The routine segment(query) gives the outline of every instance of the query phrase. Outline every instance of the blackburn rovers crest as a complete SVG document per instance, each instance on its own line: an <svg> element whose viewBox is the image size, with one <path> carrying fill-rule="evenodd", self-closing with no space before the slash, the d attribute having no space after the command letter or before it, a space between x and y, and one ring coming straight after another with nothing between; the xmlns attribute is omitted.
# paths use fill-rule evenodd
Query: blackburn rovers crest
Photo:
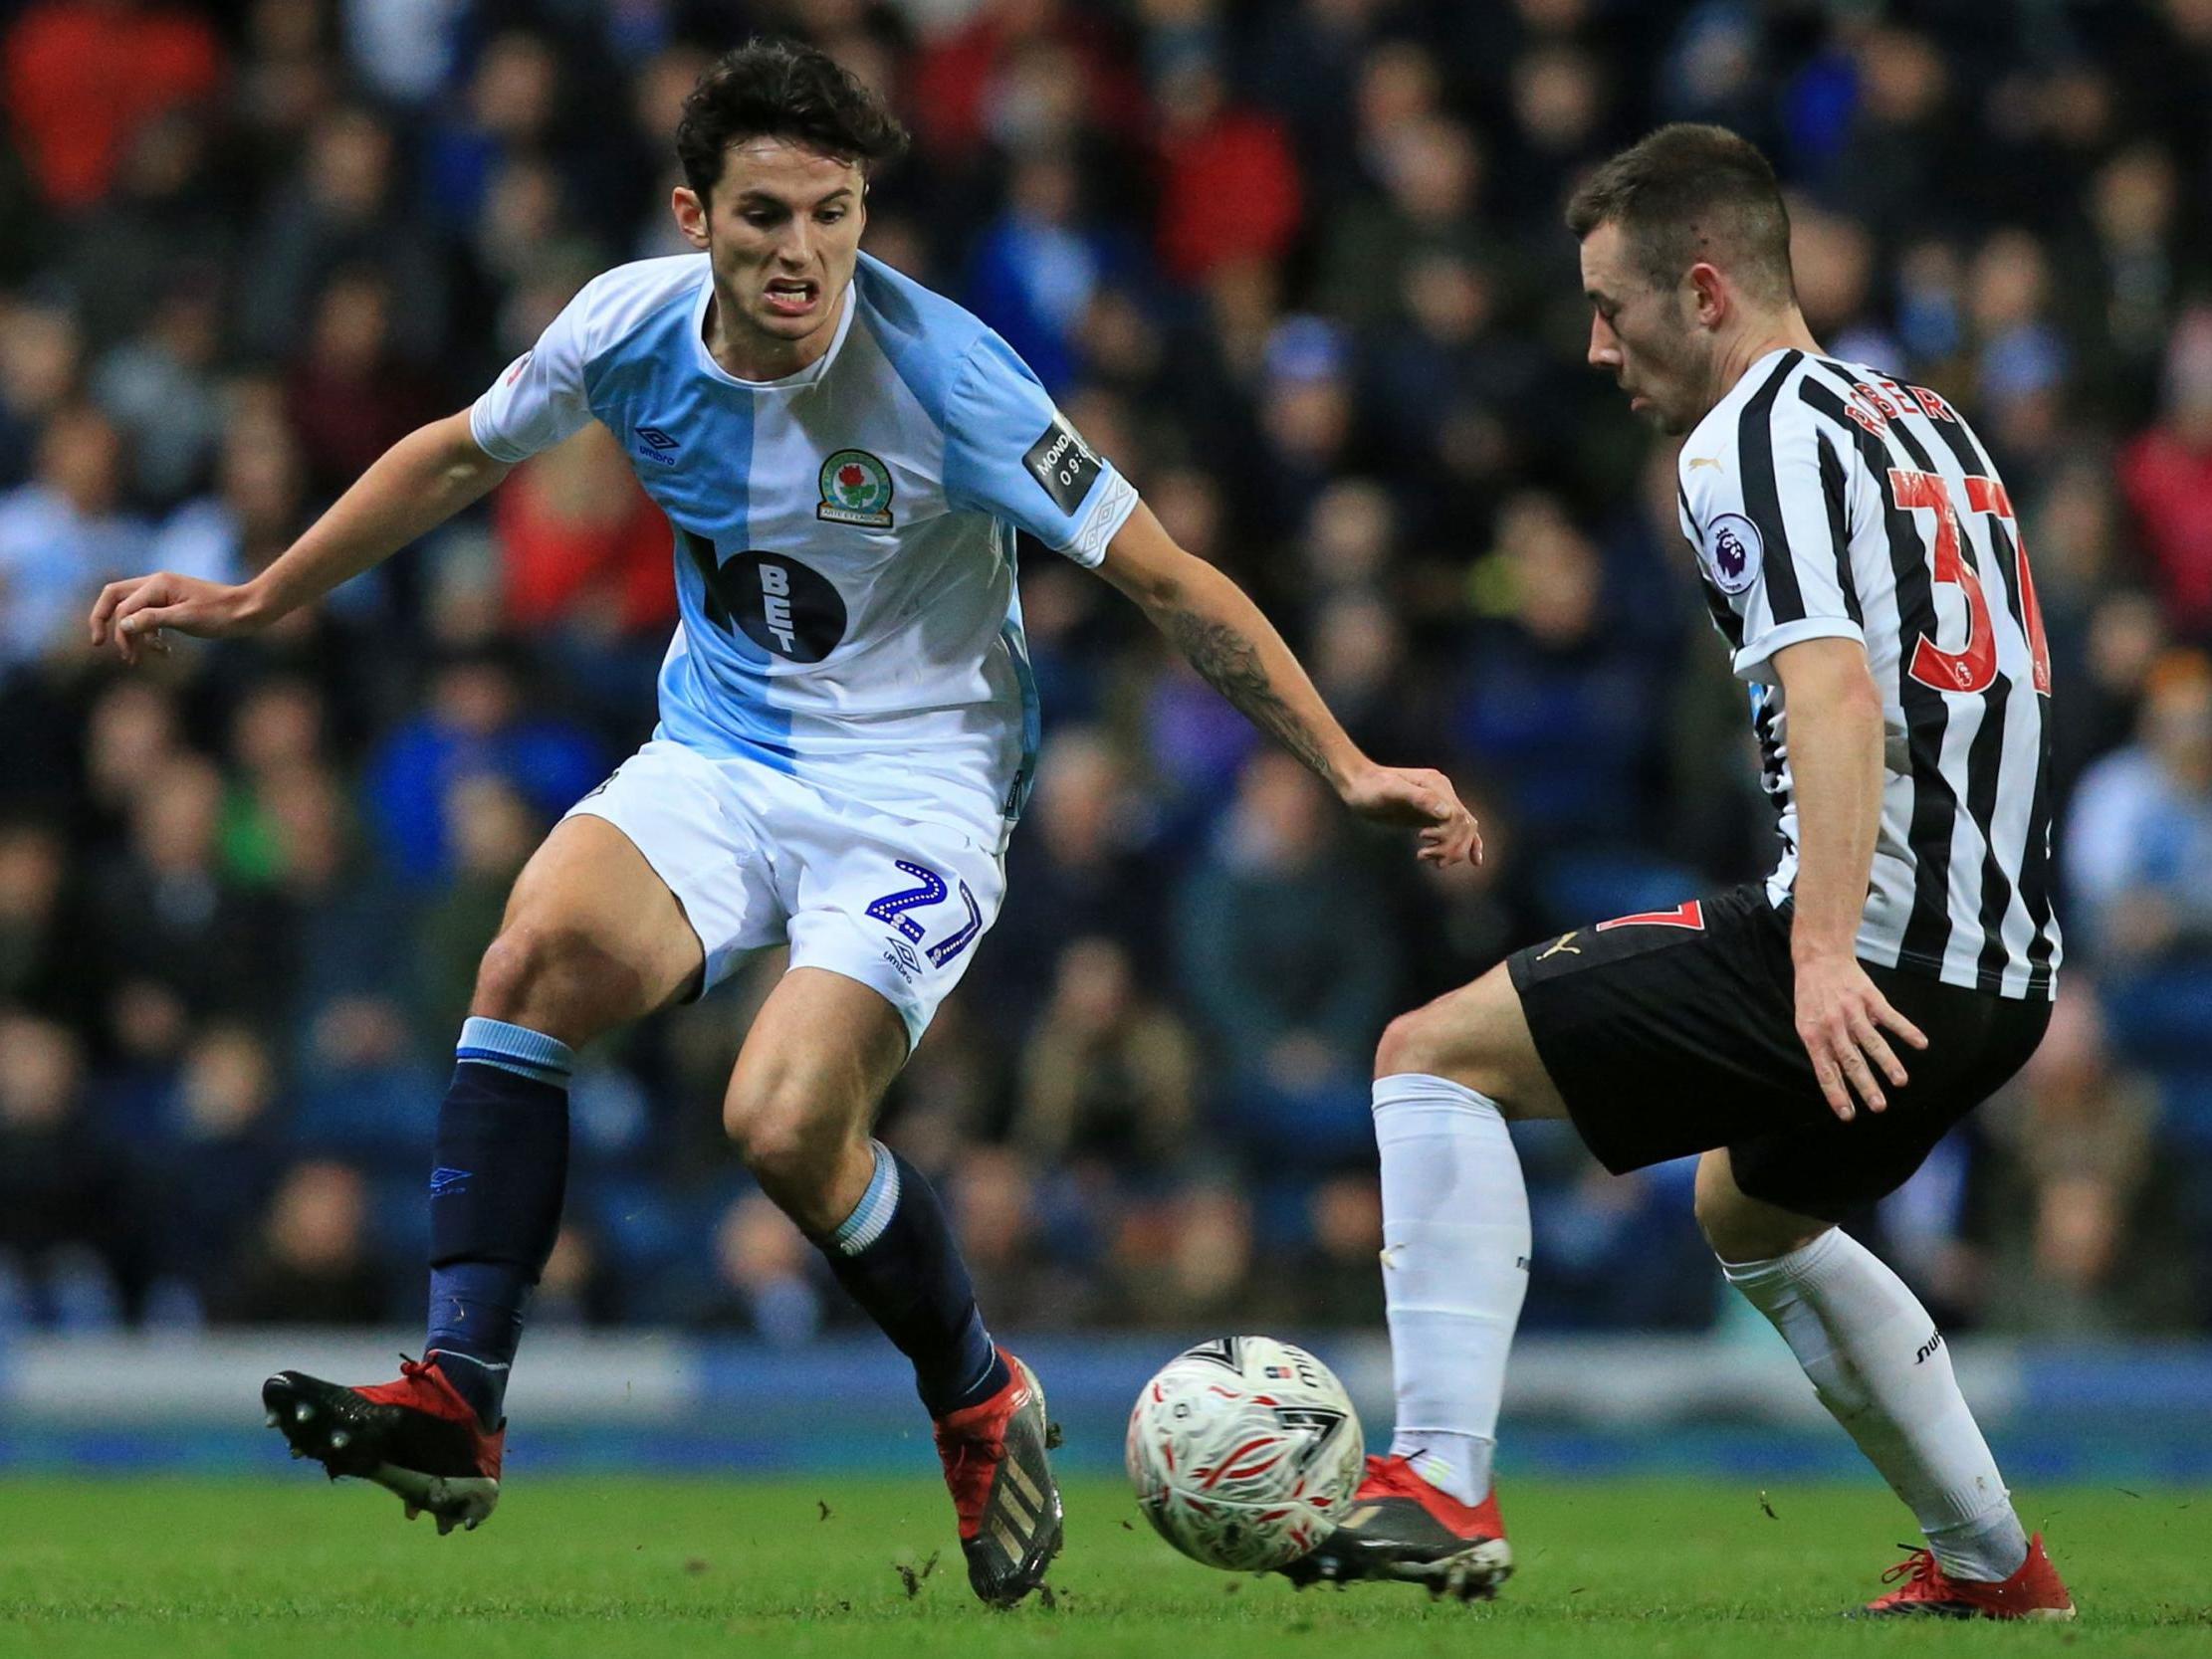
<svg viewBox="0 0 2212 1659"><path fill-rule="evenodd" d="M887 466L873 454L855 448L835 452L824 461L819 476L820 502L816 510L819 520L879 528L892 526L893 482Z"/></svg>

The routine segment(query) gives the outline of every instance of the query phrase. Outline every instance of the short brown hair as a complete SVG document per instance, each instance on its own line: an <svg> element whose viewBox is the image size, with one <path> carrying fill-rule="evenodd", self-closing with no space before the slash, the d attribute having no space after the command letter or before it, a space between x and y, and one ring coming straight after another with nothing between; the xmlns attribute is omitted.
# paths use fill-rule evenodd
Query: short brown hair
<svg viewBox="0 0 2212 1659"><path fill-rule="evenodd" d="M1676 122L1659 128L1604 163L1574 192L1565 222L1579 241L1607 222L1619 225L1632 257L1655 288L1671 288L1692 264L1707 259L1724 266L1759 299L1771 303L1795 300L1788 212L1771 166L1756 145L1723 126Z"/></svg>
<svg viewBox="0 0 2212 1659"><path fill-rule="evenodd" d="M823 52L795 42L759 37L719 59L705 72L684 103L675 144L688 186L705 201L723 174L725 153L733 145L763 135L790 140L868 169L903 152L908 140L905 129L870 90Z"/></svg>

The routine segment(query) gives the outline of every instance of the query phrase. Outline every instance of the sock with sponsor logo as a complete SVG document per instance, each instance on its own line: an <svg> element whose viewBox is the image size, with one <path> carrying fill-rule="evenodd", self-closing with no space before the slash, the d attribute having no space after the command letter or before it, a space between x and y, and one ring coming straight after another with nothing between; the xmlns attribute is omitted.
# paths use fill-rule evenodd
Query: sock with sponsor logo
<svg viewBox="0 0 2212 1659"><path fill-rule="evenodd" d="M1390 1453L1409 1458L1419 1474L1462 1503L1473 1505L1487 1496L1507 1357L1527 1287L1531 1231L1525 1184L1507 1125L1494 1102L1445 1078L1401 1073L1375 1081L1372 1106L1380 1155L1384 1226L1383 1267L1396 1381L1397 1419Z"/></svg>
<svg viewBox="0 0 2212 1659"><path fill-rule="evenodd" d="M501 1021L472 1016L463 1026L455 1071L440 1110L431 1182L431 1273L426 1355L490 1428L501 1419L509 1371L520 1342L527 1299L551 1254L560 1219L568 1152L568 1086L572 1057L566 1045L545 1034Z"/></svg>
<svg viewBox="0 0 2212 1659"><path fill-rule="evenodd" d="M914 1365L918 1392L932 1417L941 1417L986 1400L1007 1383L1009 1373L982 1320L971 1280L938 1197L918 1170L879 1141L870 1141L875 1166L869 1185L851 1214L832 1233L815 1239L840 1284Z"/></svg>
<svg viewBox="0 0 2212 1659"><path fill-rule="evenodd" d="M1773 1260L1721 1264L1728 1279L1779 1330L1813 1383L1820 1398L1914 1514L1942 1571L1954 1578L2001 1582L2025 1562L2028 1543L1991 1453L1956 1382L1950 1356L1928 1313L1892 1270L1840 1229L1832 1229L1811 1243Z"/></svg>

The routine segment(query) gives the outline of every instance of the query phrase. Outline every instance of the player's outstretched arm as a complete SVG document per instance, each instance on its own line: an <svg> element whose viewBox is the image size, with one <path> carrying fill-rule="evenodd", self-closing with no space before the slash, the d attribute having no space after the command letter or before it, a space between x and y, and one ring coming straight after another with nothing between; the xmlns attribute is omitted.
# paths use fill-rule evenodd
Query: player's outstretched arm
<svg viewBox="0 0 2212 1659"><path fill-rule="evenodd" d="M1799 820L1800 862L1794 890L1792 936L1798 1029L1829 1105L1843 1121L1855 1118L1859 1101L1876 1113L1887 1105L1876 1071L1892 1086L1903 1086L1908 1075L1883 1035L1884 1029L1916 1049L1926 1047L1925 1035L1891 1006L1856 957L1856 936L1868 894L1882 802L1884 723L1882 702L1871 676L1863 645L1857 639L1817 638L1786 647L1772 659L1785 694L1790 758Z"/></svg>
<svg viewBox="0 0 2212 1659"><path fill-rule="evenodd" d="M484 496L512 469L477 447L466 411L419 428L388 450L280 557L244 584L225 584L163 572L111 582L101 593L90 615L91 642L96 649L112 644L124 662L135 663L142 647L163 650L162 629L211 638L255 632L377 563Z"/></svg>
<svg viewBox="0 0 2212 1659"><path fill-rule="evenodd" d="M1441 865L1480 859L1481 846L1476 824L1444 775L1430 769L1383 767L1367 757L1344 731L1275 628L1232 580L1176 544L1147 506L1140 503L1108 545L1099 573L1138 604L1201 675L1242 713L1327 782L1352 811L1372 821L1420 829L1422 859Z"/></svg>

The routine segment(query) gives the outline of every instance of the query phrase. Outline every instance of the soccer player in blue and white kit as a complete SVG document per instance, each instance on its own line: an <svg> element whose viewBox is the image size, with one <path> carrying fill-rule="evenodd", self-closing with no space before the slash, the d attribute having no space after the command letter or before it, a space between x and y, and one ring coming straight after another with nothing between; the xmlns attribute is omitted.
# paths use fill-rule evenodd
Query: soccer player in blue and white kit
<svg viewBox="0 0 2212 1659"><path fill-rule="evenodd" d="M1377 766L1350 741L1272 627L1228 579L1174 544L1122 475L1085 445L1006 344L966 311L859 253L869 165L897 152L905 135L872 96L821 54L758 41L714 65L688 100L676 141L686 180L672 208L696 254L626 265L593 280L476 405L395 444L280 560L235 588L165 573L111 584L91 615L92 640L132 661L163 634L250 634L374 564L483 496L516 464L597 419L613 431L674 527L682 619L659 676L660 724L652 739L558 823L517 881L500 933L485 954L434 1146L429 1334L424 1357L390 1384L351 1389L286 1370L264 1385L271 1420L300 1453L386 1486L447 1529L480 1523L497 1502L505 1381L563 1201L570 1058L576 1045L715 984L751 950L787 941L790 964L752 1025L724 1100L725 1125L763 1187L823 1251L841 1284L912 1361L952 1491L973 1586L987 1602L1014 1602L1039 1583L1061 1536L1037 1379L989 1336L937 1197L915 1169L868 1134L876 1106L999 910L1002 849L1031 774L1039 723L1014 586L1014 533L1022 529L1130 595L1208 680L1370 819L1419 829L1422 857L1441 864L1477 856L1474 824L1440 774Z"/></svg>

